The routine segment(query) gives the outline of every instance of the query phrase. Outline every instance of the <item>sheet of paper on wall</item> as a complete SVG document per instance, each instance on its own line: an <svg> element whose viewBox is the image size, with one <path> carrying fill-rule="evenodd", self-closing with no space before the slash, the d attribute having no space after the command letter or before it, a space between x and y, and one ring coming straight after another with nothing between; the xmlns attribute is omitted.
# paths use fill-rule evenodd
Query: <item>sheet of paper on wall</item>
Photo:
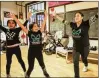
<svg viewBox="0 0 99 78"><path fill-rule="evenodd" d="M7 27L7 21L13 18L5 18L4 16L3 26L6 27Z"/></svg>

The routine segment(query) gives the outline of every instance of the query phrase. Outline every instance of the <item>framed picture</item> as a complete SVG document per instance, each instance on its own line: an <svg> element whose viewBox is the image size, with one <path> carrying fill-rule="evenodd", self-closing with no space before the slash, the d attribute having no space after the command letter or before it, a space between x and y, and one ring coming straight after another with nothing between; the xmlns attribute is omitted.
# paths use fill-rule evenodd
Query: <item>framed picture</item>
<svg viewBox="0 0 99 78"><path fill-rule="evenodd" d="M10 16L10 12L6 11L2 12L4 13L3 25L3 26L7 27L7 21L11 19Z"/></svg>
<svg viewBox="0 0 99 78"><path fill-rule="evenodd" d="M6 18L10 18L10 12L4 11L4 17Z"/></svg>

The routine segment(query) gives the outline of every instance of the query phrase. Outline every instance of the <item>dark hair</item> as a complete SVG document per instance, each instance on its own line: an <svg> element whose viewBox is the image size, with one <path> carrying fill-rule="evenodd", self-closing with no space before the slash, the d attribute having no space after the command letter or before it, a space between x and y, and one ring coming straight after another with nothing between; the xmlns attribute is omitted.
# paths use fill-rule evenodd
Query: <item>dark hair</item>
<svg viewBox="0 0 99 78"><path fill-rule="evenodd" d="M84 14L81 12L76 12L75 15L78 13L83 17L84 17Z"/></svg>
<svg viewBox="0 0 99 78"><path fill-rule="evenodd" d="M35 22L33 22L33 23L29 25L29 30L31 30L33 28L34 24L37 24L38 27L39 25Z"/></svg>
<svg viewBox="0 0 99 78"><path fill-rule="evenodd" d="M19 14L19 16L23 16L23 14Z"/></svg>
<svg viewBox="0 0 99 78"><path fill-rule="evenodd" d="M8 25L8 23L11 21L13 21L15 24L16 27L17 25L16 21L11 19L12 20L8 20L7 23L7 27Z"/></svg>

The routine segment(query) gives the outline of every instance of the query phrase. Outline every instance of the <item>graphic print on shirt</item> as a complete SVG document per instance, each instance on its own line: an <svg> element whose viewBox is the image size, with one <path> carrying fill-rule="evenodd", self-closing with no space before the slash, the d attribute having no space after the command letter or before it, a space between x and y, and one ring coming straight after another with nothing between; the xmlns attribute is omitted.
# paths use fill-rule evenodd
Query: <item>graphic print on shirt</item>
<svg viewBox="0 0 99 78"><path fill-rule="evenodd" d="M81 37L80 33L81 35L81 29L76 30L74 29L73 28L72 34L74 38L80 38Z"/></svg>
<svg viewBox="0 0 99 78"><path fill-rule="evenodd" d="M13 39L16 34L17 33L11 32L8 31L6 34L7 39L9 40L13 40Z"/></svg>
<svg viewBox="0 0 99 78"><path fill-rule="evenodd" d="M36 35L31 34L32 44L40 44L40 34Z"/></svg>

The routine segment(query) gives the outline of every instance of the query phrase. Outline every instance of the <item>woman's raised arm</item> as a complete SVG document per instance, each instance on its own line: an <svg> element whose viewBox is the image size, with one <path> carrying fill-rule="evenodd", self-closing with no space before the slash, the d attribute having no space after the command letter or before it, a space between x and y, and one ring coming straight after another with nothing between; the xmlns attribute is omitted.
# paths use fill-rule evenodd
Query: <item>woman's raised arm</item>
<svg viewBox="0 0 99 78"><path fill-rule="evenodd" d="M11 16L9 17L13 18L22 29L27 35L28 33L28 29L26 29L23 25L22 23L21 25L21 23L16 17L13 13L9 15Z"/></svg>

